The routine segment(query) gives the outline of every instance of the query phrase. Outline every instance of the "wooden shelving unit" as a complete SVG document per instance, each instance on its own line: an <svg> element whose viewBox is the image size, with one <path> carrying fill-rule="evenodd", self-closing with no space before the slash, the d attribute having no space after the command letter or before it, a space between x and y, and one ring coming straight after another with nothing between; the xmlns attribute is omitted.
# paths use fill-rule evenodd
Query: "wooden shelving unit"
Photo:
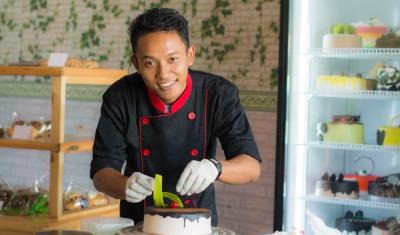
<svg viewBox="0 0 400 235"><path fill-rule="evenodd" d="M119 204L117 200L108 205L76 211L63 212L62 200L63 194L62 190L63 180L63 174L64 154L80 152L91 151L93 144L93 140L65 141L64 136L65 107L66 85L72 84L93 85L109 85L127 74L125 70L96 69L76 68L58 68L26 66L0 66L0 77L8 75L41 76L50 76L52 79L52 111L51 118L52 126L50 142L45 142L5 139L0 139L0 148L11 148L41 150L46 150L50 152L50 161L49 212L47 216L20 217L12 216L0 216L0 234L5 235L31 235L38 231L52 229L78 229L82 218L94 216L119 216Z"/></svg>

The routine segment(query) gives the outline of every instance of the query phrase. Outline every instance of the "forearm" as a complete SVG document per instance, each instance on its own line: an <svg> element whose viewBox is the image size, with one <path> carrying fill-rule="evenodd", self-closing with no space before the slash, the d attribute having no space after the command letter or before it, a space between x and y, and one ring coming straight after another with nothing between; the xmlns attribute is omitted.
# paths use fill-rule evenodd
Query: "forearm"
<svg viewBox="0 0 400 235"><path fill-rule="evenodd" d="M233 184L242 184L255 181L257 180L260 174L260 163L255 159L245 154L241 154L234 158L229 160L221 160L222 168L222 172L218 180L226 183Z"/></svg>
<svg viewBox="0 0 400 235"><path fill-rule="evenodd" d="M96 173L93 178L93 182L96 189L114 198L119 199L125 199L125 188L126 182L128 178L124 176L119 172L114 169L110 168L104 168L96 172Z"/></svg>

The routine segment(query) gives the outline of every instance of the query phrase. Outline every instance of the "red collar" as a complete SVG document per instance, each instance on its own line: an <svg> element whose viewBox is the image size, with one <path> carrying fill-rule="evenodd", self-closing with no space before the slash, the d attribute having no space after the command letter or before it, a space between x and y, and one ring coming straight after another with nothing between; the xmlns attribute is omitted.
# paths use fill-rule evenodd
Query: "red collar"
<svg viewBox="0 0 400 235"><path fill-rule="evenodd" d="M182 94L171 106L170 113L174 114L173 113L177 112L180 108L182 108L190 96L192 89L192 79L190 75L188 73L186 87ZM165 113L165 106L166 106L162 100L153 92L151 90L147 89L148 95L152 105L155 108L162 113Z"/></svg>

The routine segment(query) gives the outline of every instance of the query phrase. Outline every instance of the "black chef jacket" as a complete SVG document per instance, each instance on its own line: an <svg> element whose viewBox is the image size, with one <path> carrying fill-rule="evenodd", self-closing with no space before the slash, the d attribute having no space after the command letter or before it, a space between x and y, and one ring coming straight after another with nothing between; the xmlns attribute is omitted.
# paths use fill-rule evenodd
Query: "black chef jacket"
<svg viewBox="0 0 400 235"><path fill-rule="evenodd" d="M206 73L189 70L186 87L182 95L167 109L157 95L147 89L140 75L136 73L124 77L109 87L103 96L103 103L101 109L101 115L96 132L90 173L91 179L99 169L110 167L122 172L125 176L129 176L134 172L141 172L152 177L156 174L161 174L163 178L163 191L177 194L175 188L180 175L188 163L192 160L200 160L204 158L215 158L218 137L227 159L231 159L240 154L247 154L261 162L260 156L244 111L240 103L238 91L234 85L222 77ZM206 190L199 194L190 196L179 196L187 207L195 207L210 208L212 216L212 225L217 226L217 215L214 188L212 183ZM130 203L121 199L120 210L121 217L132 218L136 224L143 220L143 211L146 206L153 205L152 197L148 197L141 203ZM125 161L126 167L122 169Z"/></svg>

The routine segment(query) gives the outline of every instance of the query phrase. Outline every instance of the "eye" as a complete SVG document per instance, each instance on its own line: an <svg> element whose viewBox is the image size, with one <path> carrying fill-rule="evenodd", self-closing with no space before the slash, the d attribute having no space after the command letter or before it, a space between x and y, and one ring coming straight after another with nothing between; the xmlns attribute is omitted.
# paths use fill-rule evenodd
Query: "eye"
<svg viewBox="0 0 400 235"><path fill-rule="evenodd" d="M170 63L174 63L174 62L178 61L178 57L170 57L169 60Z"/></svg>
<svg viewBox="0 0 400 235"><path fill-rule="evenodd" d="M144 64L146 67L150 67L154 66L155 62L154 64L154 61L150 60L146 60L145 59Z"/></svg>

